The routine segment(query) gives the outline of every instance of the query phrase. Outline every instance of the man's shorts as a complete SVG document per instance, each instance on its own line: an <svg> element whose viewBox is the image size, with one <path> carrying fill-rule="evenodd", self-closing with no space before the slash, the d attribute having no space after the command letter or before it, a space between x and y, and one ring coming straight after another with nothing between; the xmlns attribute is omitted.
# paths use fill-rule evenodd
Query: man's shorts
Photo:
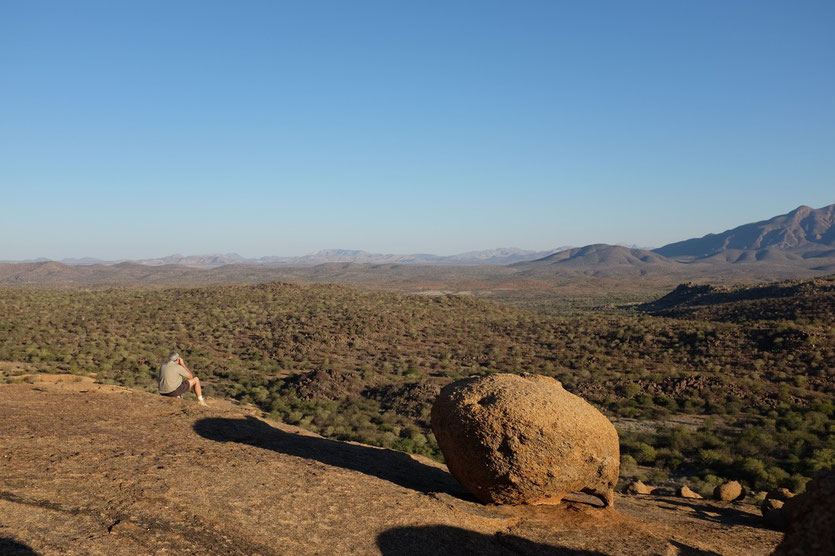
<svg viewBox="0 0 835 556"><path fill-rule="evenodd" d="M186 393L190 390L190 386L188 380L184 380L174 391L168 393L160 394L168 397L178 397Z"/></svg>

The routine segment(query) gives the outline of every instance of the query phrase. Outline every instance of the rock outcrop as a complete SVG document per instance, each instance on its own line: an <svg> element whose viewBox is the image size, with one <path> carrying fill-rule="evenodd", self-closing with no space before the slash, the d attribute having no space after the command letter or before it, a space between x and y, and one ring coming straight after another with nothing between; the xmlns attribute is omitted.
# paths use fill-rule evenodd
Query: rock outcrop
<svg viewBox="0 0 835 556"><path fill-rule="evenodd" d="M695 492L685 485L678 488L677 495L683 498L700 499L703 497Z"/></svg>
<svg viewBox="0 0 835 556"><path fill-rule="evenodd" d="M786 502L796 495L786 488L779 488L769 491L766 495L766 500L774 499L782 502Z"/></svg>
<svg viewBox="0 0 835 556"><path fill-rule="evenodd" d="M648 495L654 492L655 488L648 486L639 480L634 480L625 488L625 493L629 494L633 494Z"/></svg>
<svg viewBox="0 0 835 556"><path fill-rule="evenodd" d="M581 491L597 496L607 506L612 505L614 488L619 474L619 446L617 433L611 422L596 409L581 398L566 391L558 381L548 377L530 374L497 374L485 377L473 377L450 384L441 391L432 408L431 426L452 475L482 502L505 504L537 504L558 503L566 493Z"/></svg>
<svg viewBox="0 0 835 556"><path fill-rule="evenodd" d="M835 554L835 508L832 503L835 498L835 467L817 474L807 485L806 492L790 499L783 506L781 511L787 524L785 536L774 554L779 556L788 555Z"/></svg>
<svg viewBox="0 0 835 556"><path fill-rule="evenodd" d="M764 517L768 512L781 509L785 503L781 500L774 498L768 498L764 500L760 506L761 511Z"/></svg>
<svg viewBox="0 0 835 556"><path fill-rule="evenodd" d="M216 398L208 411L191 402L109 385L77 382L79 375L66 375L62 382L33 377L34 383L4 384L0 361L0 486L0 554L97 554L102 555L163 554L422 554L500 556L520 554L630 555L663 554L768 554L781 542L782 533L758 526L745 511L731 512L718 519L661 496L617 496L618 512L567 501L550 507L483 506L474 502L447 472L445 466L422 457L369 446L325 439L296 427L263 419L259 409ZM705 509L722 505L706 500Z"/></svg>
<svg viewBox="0 0 835 556"><path fill-rule="evenodd" d="M743 489L740 483L736 481L729 481L717 486L714 490L713 495L716 500L725 501L732 501L737 499L743 495Z"/></svg>

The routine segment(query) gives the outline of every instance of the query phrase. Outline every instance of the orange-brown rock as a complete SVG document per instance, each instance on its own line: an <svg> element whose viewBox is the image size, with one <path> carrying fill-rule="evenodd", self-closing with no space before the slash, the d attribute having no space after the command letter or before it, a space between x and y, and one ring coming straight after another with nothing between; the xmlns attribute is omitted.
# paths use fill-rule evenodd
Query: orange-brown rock
<svg viewBox="0 0 835 556"><path fill-rule="evenodd" d="M767 499L763 501L760 506L761 512L764 517L768 512L781 509L785 503L779 499L773 498Z"/></svg>
<svg viewBox="0 0 835 556"><path fill-rule="evenodd" d="M832 502L835 497L835 467L817 474L808 484L805 492L786 501L781 511L787 524L786 532L783 540L773 554L778 555L788 555L835 554L835 509Z"/></svg>
<svg viewBox="0 0 835 556"><path fill-rule="evenodd" d="M769 554L784 536L751 520L752 505L742 505L716 519L723 503L704 501L700 512L665 496L616 496L619 513L565 500L558 506L483 506L472 501L441 464L418 456L363 445L330 440L292 426L263 419L259 409L214 398L208 410L186 401L114 386L76 382L78 375L69 375L64 382L4 383L0 362L0 554L92 554L117 556L139 554L424 554L498 556L522 554L626 555L667 554Z"/></svg>
<svg viewBox="0 0 835 556"><path fill-rule="evenodd" d="M700 499L703 497L695 492L685 485L679 488L677 492L678 496L685 498Z"/></svg>
<svg viewBox="0 0 835 556"><path fill-rule="evenodd" d="M639 480L635 480L630 483L627 487L625 491L628 494L635 494L648 495L653 493L655 489L648 486Z"/></svg>
<svg viewBox="0 0 835 556"><path fill-rule="evenodd" d="M736 481L729 481L717 486L714 490L713 495L716 500L725 501L732 501L737 499L744 493L741 484Z"/></svg>
<svg viewBox="0 0 835 556"><path fill-rule="evenodd" d="M787 501L796 495L786 488L779 488L769 491L766 495L766 500L773 499L783 502Z"/></svg>
<svg viewBox="0 0 835 556"><path fill-rule="evenodd" d="M530 374L497 374L485 377L473 377L450 384L441 391L432 407L431 426L452 475L480 500L486 503L513 504L530 504L557 503L567 493L581 491L594 495L608 506L612 504L614 487L619 475L619 446L617 431L605 416L581 398L566 391L558 381L548 377Z"/></svg>

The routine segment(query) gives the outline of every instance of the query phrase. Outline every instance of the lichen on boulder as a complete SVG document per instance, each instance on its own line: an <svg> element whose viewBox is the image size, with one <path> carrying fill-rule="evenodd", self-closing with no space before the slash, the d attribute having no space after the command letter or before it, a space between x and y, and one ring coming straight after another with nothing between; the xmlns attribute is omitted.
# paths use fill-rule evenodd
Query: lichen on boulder
<svg viewBox="0 0 835 556"><path fill-rule="evenodd" d="M607 507L613 503L613 490L619 475L619 445L617 431L606 417L583 399L568 392L553 378L525 373L521 375L503 374L469 378L451 384L442 389L433 406L431 416L432 429L452 475L482 502L504 504L537 504L558 503L567 493L581 491L597 496Z"/></svg>

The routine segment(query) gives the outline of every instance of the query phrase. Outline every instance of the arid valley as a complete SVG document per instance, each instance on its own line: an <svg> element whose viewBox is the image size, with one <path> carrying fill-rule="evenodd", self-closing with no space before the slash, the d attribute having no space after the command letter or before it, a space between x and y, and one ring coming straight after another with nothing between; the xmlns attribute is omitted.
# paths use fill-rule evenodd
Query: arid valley
<svg viewBox="0 0 835 556"><path fill-rule="evenodd" d="M428 553L430 545L454 553L670 553L768 553L781 541L783 525L766 520L759 507L766 493L782 488L800 494L812 475L834 464L835 285L825 255L814 256L815 265L786 264L802 253L832 250L831 242L798 240L797 245L747 247L770 255L694 273L695 282L670 287L685 274L637 257L596 260L556 272L552 254L539 261L490 266L384 265L331 262L310 267L145 265L129 264L72 266L49 262L4 264L0 306L0 357L3 361L4 466L4 534L41 550L79 553L185 551L207 536L229 553L319 553L323 538L339 537L339 552ZM508 372L548 375L602 411L617 428L620 446L620 491L613 511L580 496L555 506L481 506L447 474L429 422L430 407L441 388L460 378ZM210 407L155 398L157 367L169 346L178 346L205 385ZM833 224L833 207L783 220L782 237L796 238L813 225ZM710 501L718 485L736 480L745 490L736 502ZM155 430L180 430L173 445L153 441ZM158 484L157 472L170 466L184 480ZM356 511L380 516L377 522L349 523ZM267 534L274 523L292 523L297 527ZM638 482L654 494L634 494ZM17 509L43 517L20 519ZM682 486L699 498L680 498Z"/></svg>

